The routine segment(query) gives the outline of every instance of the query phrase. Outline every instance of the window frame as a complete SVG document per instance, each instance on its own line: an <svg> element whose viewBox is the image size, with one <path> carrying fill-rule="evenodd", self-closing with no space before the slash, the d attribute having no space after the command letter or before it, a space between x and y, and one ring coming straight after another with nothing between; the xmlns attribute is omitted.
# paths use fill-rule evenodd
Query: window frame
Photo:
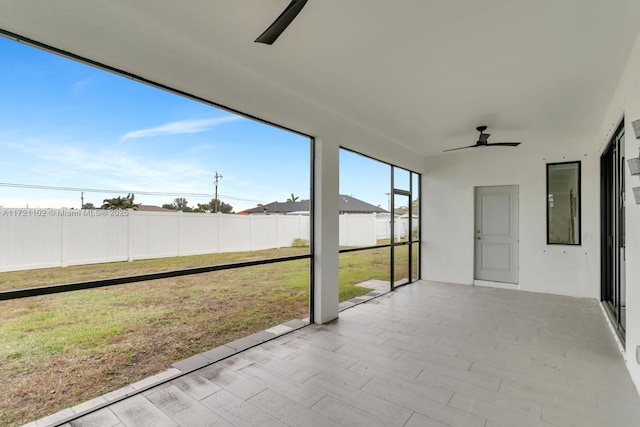
<svg viewBox="0 0 640 427"><path fill-rule="evenodd" d="M422 228L420 221L422 217L422 197L421 199L422 174L396 165L359 152L341 145L339 149L358 155L383 164L389 166L389 193L384 193L389 195L390 214L395 211L394 200L394 194L404 195L409 196L409 203L410 225L412 220L412 208L414 196L418 201L418 233L415 239L410 231L408 241L397 244L390 242L386 244L379 244L372 246L368 246L349 248L340 248L338 251L339 255L345 253L363 251L384 248L389 248L390 264L390 290L392 291L399 287L421 280L422 276L421 260L422 254L421 248ZM408 282L399 285L395 285L393 276L394 268L394 246L406 246L409 248L409 278ZM395 170L397 169L408 172L409 186L407 190L395 188ZM418 249L416 273L414 278L411 253L414 247ZM391 228L393 229L393 220L391 221ZM390 232L393 236L393 230Z"/></svg>
<svg viewBox="0 0 640 427"><path fill-rule="evenodd" d="M546 239L547 245L580 246L582 245L582 211L581 207L582 203L582 189L581 166L581 160L570 161L549 163L546 164L546 216ZM554 166L558 166L562 165L576 165L577 171L577 199L576 203L577 231L574 243L568 243L552 241L550 237L550 204L550 173Z"/></svg>

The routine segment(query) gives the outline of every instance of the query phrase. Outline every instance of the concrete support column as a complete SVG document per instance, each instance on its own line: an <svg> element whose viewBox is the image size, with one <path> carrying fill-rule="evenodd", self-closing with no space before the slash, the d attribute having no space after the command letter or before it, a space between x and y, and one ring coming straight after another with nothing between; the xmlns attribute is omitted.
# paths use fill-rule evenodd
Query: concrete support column
<svg viewBox="0 0 640 427"><path fill-rule="evenodd" d="M326 323L338 317L339 293L338 281L339 233L338 198L339 192L339 145L332 141L316 139L314 146L314 189L315 197L313 206L314 214L314 271L314 298L313 302L314 316L314 323L319 324Z"/></svg>

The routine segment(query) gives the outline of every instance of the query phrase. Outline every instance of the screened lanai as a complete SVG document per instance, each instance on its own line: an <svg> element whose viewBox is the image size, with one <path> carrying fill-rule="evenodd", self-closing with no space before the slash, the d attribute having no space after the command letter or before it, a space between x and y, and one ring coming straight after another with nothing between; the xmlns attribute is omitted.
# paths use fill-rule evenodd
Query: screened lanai
<svg viewBox="0 0 640 427"><path fill-rule="evenodd" d="M640 5L632 0L507 3L498 0L456 3L411 1L398 5L382 1L308 2L272 45L254 42L290 3L284 0L221 2L87 2L66 0L53 5L9 0L0 5L0 28L5 36L167 90L290 130L311 139L308 176L312 205L309 249L304 255L310 276L309 315L315 325L210 369L210 376L280 378L255 367L262 363L283 368L282 362L263 358L275 350L284 361L300 357L301 369L321 363L319 354L364 351L349 345L368 335L389 362L413 357L402 350L402 342L413 341L419 362L411 368L423 369L446 348L447 337L436 332L455 324L454 337L472 337L454 355L470 362L465 371L472 372L493 351L517 365L509 378L485 370L498 395L480 396L470 376L446 375L450 394L435 395L415 383L429 376L429 385L437 384L436 374L408 369L396 385L398 394L407 390L407 401L397 402L375 387L385 376L377 369L355 388L411 411L391 421L332 393L301 403L315 414L339 414L354 406L381 423L404 425L470 425L456 417L436 416L440 406L412 406L412 396L429 404L433 401L479 417L477 425L514 425L512 418L489 418L490 404L518 412L541 411L531 425L572 425L585 416L596 425L608 425L586 407L634 416L609 398L620 390L592 389L576 407L563 400L557 417L542 398L541 407L497 400L508 389L526 399L540 389L533 379L541 370L563 383L562 394L601 377L598 368L614 360L619 381L640 384L640 361L639 240L640 209L633 194L640 182L627 163L638 156L639 144L634 126L640 119ZM411 207L418 191L418 239L387 244L398 251L419 246L415 283L340 313L339 281L342 255L337 195L342 193L341 149L416 175L418 182L406 188L389 187L389 200ZM255 414L259 394L243 395L216 383L223 393L210 399L236 403L240 414ZM365 358L355 357L343 362L342 380L352 380L351 371L366 366ZM490 350L473 338L475 332L487 333L500 336ZM261 398L280 399L285 391L274 388ZM546 297L554 310L532 308ZM296 387L313 379L292 373ZM637 399L637 391L631 386L620 399ZM242 424L242 419L217 413L229 423ZM571 368L562 363L574 356L583 358ZM332 422L348 426L350 418L329 418ZM600 337L582 329L593 322ZM445 314L431 307L431 301L439 301ZM571 173L558 172L564 164L574 166ZM486 143L521 143L516 146L490 146ZM300 417L279 420L295 426ZM540 358L525 356L535 346ZM509 327L490 320L505 317ZM138 399L153 400L145 390ZM552 344L566 339L567 347ZM256 398L250 409L244 402Z"/></svg>

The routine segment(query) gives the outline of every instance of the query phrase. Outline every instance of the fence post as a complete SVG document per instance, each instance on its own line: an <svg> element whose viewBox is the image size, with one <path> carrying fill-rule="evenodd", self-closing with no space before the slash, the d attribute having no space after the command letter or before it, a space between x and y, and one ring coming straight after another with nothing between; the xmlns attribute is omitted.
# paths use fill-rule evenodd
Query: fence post
<svg viewBox="0 0 640 427"><path fill-rule="evenodd" d="M377 245L377 222L376 213L371 213L372 220L373 226L373 237L374 245Z"/></svg>
<svg viewBox="0 0 640 427"><path fill-rule="evenodd" d="M178 251L178 256L182 256L182 215L183 211L178 211L177 214L178 218L177 219L178 224L177 227L178 248L177 253Z"/></svg>
<svg viewBox="0 0 640 427"><path fill-rule="evenodd" d="M249 217L250 234L249 241L249 250L251 251L253 250L253 246L254 226L254 216L252 215L248 215Z"/></svg>
<svg viewBox="0 0 640 427"><path fill-rule="evenodd" d="M215 241L216 247L216 253L220 253L220 222L218 217L216 216L214 216L216 231L216 243Z"/></svg>
<svg viewBox="0 0 640 427"><path fill-rule="evenodd" d="M129 262L133 261L133 228L132 223L133 219L132 219L135 212L133 209L128 210L129 214L127 217L127 258Z"/></svg>
<svg viewBox="0 0 640 427"><path fill-rule="evenodd" d="M280 230L279 224L280 220L279 219L280 215L275 215L275 228L276 244L276 248L279 249L280 249L281 245L280 244L280 239L279 228Z"/></svg>
<svg viewBox="0 0 640 427"><path fill-rule="evenodd" d="M61 257L60 262L60 266L64 267L68 266L68 258L67 243L65 237L68 231L68 225L66 219L66 217L62 214L63 210L61 209L57 211L59 215L60 225L60 255Z"/></svg>
<svg viewBox="0 0 640 427"><path fill-rule="evenodd" d="M345 246L349 247L350 245L351 247L351 242L350 233L351 233L349 225L349 214L345 212L343 215L344 221L343 219L343 223L345 228Z"/></svg>

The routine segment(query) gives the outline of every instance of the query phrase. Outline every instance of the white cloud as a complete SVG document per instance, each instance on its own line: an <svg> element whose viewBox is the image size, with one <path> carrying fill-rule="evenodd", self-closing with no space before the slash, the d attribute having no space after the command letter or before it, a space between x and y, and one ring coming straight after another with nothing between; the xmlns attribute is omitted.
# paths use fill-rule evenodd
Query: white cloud
<svg viewBox="0 0 640 427"><path fill-rule="evenodd" d="M129 139L150 137L159 135L174 134L199 133L210 129L213 127L223 123L242 119L242 117L229 115L229 116L208 119L192 120L186 120L167 123L162 125L150 128L142 129L126 133L119 139L122 141Z"/></svg>
<svg viewBox="0 0 640 427"><path fill-rule="evenodd" d="M12 173L5 171L4 181L28 184L38 184L58 186L122 190L123 194L133 191L165 191L191 193L213 193L212 171L202 164L202 159L196 156L178 159L174 157L158 158L130 154L117 147L108 147L83 146L55 140L45 141L34 139L10 144L11 149L29 155L28 166L26 162L23 169L19 167ZM13 207L23 207L27 204L35 206L61 207L70 205L68 195L64 192L40 191L30 190L28 198L14 197L13 193L25 194L25 190L12 190L0 187L0 204ZM107 194L92 194L85 194L86 200L96 203L107 197L112 197ZM168 204L172 199L168 196L153 198ZM57 194L61 200L55 202ZM144 203L150 203L146 200L140 201Z"/></svg>

